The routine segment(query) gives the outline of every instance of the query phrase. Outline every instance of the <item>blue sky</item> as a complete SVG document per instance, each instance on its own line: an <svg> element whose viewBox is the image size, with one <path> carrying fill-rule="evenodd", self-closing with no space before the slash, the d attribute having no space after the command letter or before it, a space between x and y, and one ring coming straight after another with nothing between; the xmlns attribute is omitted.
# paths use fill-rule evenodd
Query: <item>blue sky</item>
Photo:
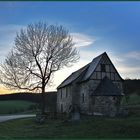
<svg viewBox="0 0 140 140"><path fill-rule="evenodd" d="M129 77L130 78L140 78L140 2L0 2L0 56L1 62L4 58L4 57L12 47L14 44L14 39L16 35L16 32L19 32L21 28L25 28L28 24L40 21L45 21L49 24L61 24L65 26L70 32L73 37L75 43L77 48L80 52L81 57L78 63L71 68L66 68L62 70L65 74L60 76L60 72L56 73L57 82L54 87L61 83L70 73L84 65L92 60L96 56L105 51L107 52L117 69L123 78ZM67 73L67 69L69 69Z"/></svg>

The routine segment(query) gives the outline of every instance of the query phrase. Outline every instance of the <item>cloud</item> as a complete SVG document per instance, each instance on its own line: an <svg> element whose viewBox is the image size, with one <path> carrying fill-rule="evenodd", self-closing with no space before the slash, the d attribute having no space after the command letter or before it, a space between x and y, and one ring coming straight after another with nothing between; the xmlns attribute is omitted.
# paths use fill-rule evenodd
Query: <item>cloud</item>
<svg viewBox="0 0 140 140"><path fill-rule="evenodd" d="M95 41L95 39L87 35L79 33L71 33L72 39L73 37L73 42L75 43L75 47L81 47L88 46L94 43Z"/></svg>
<svg viewBox="0 0 140 140"><path fill-rule="evenodd" d="M54 78L53 81L54 81L52 86L47 88L47 91L51 91L56 90L57 86L61 84L70 74L79 69L91 61L92 61L93 58L100 54L98 51L92 52L90 51L80 50L80 58L79 62L78 62L71 67L67 68L63 68L62 70L58 71L54 74ZM75 47L86 47L90 45L94 44L94 43L96 40L89 36L84 34L78 33L71 33L71 35L73 38L74 44L75 42Z"/></svg>
<svg viewBox="0 0 140 140"><path fill-rule="evenodd" d="M140 60L140 52L138 51L139 52L135 51L133 51L128 53L124 56L127 58L136 59L136 60Z"/></svg>
<svg viewBox="0 0 140 140"><path fill-rule="evenodd" d="M125 66L126 65L122 65L118 67L119 71L121 71L123 73L135 73L140 72L140 66L133 67Z"/></svg>
<svg viewBox="0 0 140 140"><path fill-rule="evenodd" d="M136 65L140 62L139 61L137 62L136 60L140 60L139 57L140 53L138 52L128 52L130 53L122 54L116 54L112 53L110 56L110 58L113 63L120 74L123 78L129 77L130 78L140 78L140 65Z"/></svg>
<svg viewBox="0 0 140 140"><path fill-rule="evenodd" d="M131 78L135 79L140 78L140 73L139 75L140 71L140 66L130 67L132 66L123 65L119 65L118 64L117 69L119 72L123 77L124 78Z"/></svg>
<svg viewBox="0 0 140 140"><path fill-rule="evenodd" d="M7 25L1 25L0 28L0 33L6 33L6 35L9 35L14 34L22 28L25 27L21 25L9 24Z"/></svg>
<svg viewBox="0 0 140 140"><path fill-rule="evenodd" d="M140 78L140 75L137 74L140 72L140 68L139 65L135 65L132 68L132 65L130 65L130 61L134 63L135 64L135 60L140 60L140 52L134 51L122 55L121 53L117 54L117 52L114 52L110 50L105 50L105 48L96 48L93 50L88 50L82 49L82 47L86 47L94 44L96 40L96 38L89 36L85 34L77 33L71 33L73 40L75 44L75 47L79 47L80 49L80 58L79 62L75 64L71 67L69 68L65 68L55 73L54 78L54 82L53 86L48 88L47 90L56 90L57 86L64 80L73 72L77 70L82 67L88 63L92 61L92 59L99 55L105 51L106 51L109 56L111 60L122 77L124 78L128 77L133 78ZM6 55L13 45L14 41L14 37L16 36L16 32L20 31L21 28L24 28L24 26L16 25L9 25L5 26L0 26L0 37L1 35L0 42L0 59L4 58L5 53Z"/></svg>
<svg viewBox="0 0 140 140"><path fill-rule="evenodd" d="M0 37L1 35L0 42L0 60L3 60L5 56L10 50L13 46L14 44L14 40L17 32L19 32L21 28L24 28L24 26L20 25L16 25L11 24L7 25L1 25L0 28Z"/></svg>
<svg viewBox="0 0 140 140"><path fill-rule="evenodd" d="M5 59L5 55L6 57L9 51L10 51L13 46L13 42L11 40L11 42L7 40L7 43L6 41L2 43L0 43L0 62L1 62ZM0 41L1 41L1 40L0 39Z"/></svg>
<svg viewBox="0 0 140 140"><path fill-rule="evenodd" d="M0 38L0 59L3 60L6 55L12 47L14 44L14 39L16 35L16 33L20 31L21 28L24 28L24 26L18 25L6 25L4 26L0 26L0 36L2 36L2 38ZM73 65L73 66L69 68L65 68L55 73L54 77L55 77L53 81L54 81L54 83L52 87L48 88L48 90L52 90L56 89L57 86L67 77L73 72L77 70L83 66L90 62L89 59L90 57L92 61L93 54L91 54L88 52L86 52L86 58L83 51L81 51L80 54L81 58L79 62ZM88 46L94 43L95 41L96 40L87 35L79 33L71 33L74 42L76 47L81 47Z"/></svg>

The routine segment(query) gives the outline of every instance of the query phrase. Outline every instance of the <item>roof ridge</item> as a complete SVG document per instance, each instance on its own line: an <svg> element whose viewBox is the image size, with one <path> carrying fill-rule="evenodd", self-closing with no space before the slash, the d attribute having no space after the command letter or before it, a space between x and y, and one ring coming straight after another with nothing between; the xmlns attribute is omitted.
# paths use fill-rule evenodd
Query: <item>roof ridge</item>
<svg viewBox="0 0 140 140"><path fill-rule="evenodd" d="M69 84L75 80L87 69L91 62L87 64L81 68L74 72L72 72L61 84L56 88L60 88L64 86ZM80 74L75 76L76 77L73 77L73 79L66 83L65 82L69 79L71 79L69 78L73 76L71 75L77 74L75 73L79 73L77 72L81 70L83 69L83 71L81 71L81 73Z"/></svg>
<svg viewBox="0 0 140 140"><path fill-rule="evenodd" d="M79 71L90 64L91 62L87 64L82 67L74 72L70 73L72 74L75 73Z"/></svg>
<svg viewBox="0 0 140 140"><path fill-rule="evenodd" d="M87 72L81 81L84 81L88 79L95 70L103 55L107 53L105 52L101 54L94 58L90 64L89 68L88 68Z"/></svg>
<svg viewBox="0 0 140 140"><path fill-rule="evenodd" d="M92 61L97 58L102 56L103 55L107 54L106 55L108 54L105 52L103 52L103 53L93 58Z"/></svg>

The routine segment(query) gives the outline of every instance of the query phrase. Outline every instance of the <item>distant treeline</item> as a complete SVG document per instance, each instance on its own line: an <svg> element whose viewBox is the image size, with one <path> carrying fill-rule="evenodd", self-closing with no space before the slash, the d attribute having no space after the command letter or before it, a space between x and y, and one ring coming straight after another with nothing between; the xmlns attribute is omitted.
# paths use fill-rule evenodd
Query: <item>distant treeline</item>
<svg viewBox="0 0 140 140"><path fill-rule="evenodd" d="M140 79L132 79L134 80L130 79L125 79L124 82L124 90L125 94L131 94L135 93L139 95L140 95Z"/></svg>
<svg viewBox="0 0 140 140"><path fill-rule="evenodd" d="M0 100L4 100L2 101L7 100L24 100L34 102L39 102L41 97L40 94L30 93L15 93L11 94L6 94L2 95L4 94L0 95Z"/></svg>
<svg viewBox="0 0 140 140"><path fill-rule="evenodd" d="M36 102L37 103L41 101L41 94L39 93L15 93L11 94L4 94L0 95L0 101L9 100L23 100L27 101ZM56 100L56 92L47 92L44 94L46 94L46 98L47 102L49 100Z"/></svg>
<svg viewBox="0 0 140 140"><path fill-rule="evenodd" d="M0 95L0 99L1 101L4 100L24 100L33 102L37 102L36 103L41 101L41 94L37 93L13 93L15 94L10 94ZM125 79L124 82L124 93L127 94L131 94L136 93L140 95L140 79ZM56 104L56 92L48 92L44 93L46 94L46 99L47 103L51 104L55 102Z"/></svg>

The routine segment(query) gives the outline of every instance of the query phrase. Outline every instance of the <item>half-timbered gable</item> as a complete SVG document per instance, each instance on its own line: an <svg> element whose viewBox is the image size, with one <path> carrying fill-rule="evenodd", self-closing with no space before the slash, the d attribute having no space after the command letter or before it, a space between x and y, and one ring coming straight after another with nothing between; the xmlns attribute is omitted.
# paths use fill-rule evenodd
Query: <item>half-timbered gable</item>
<svg viewBox="0 0 140 140"><path fill-rule="evenodd" d="M82 113L89 114L93 114L96 112L101 113L105 115L115 115L118 110L120 102L121 97L123 94L122 82L123 80L120 76L113 64L108 56L106 52L102 54L93 59L92 62L89 63L77 71L73 73L65 80L58 86L57 103L57 108L58 112L68 112L69 108L74 105L79 107L81 112Z"/></svg>

